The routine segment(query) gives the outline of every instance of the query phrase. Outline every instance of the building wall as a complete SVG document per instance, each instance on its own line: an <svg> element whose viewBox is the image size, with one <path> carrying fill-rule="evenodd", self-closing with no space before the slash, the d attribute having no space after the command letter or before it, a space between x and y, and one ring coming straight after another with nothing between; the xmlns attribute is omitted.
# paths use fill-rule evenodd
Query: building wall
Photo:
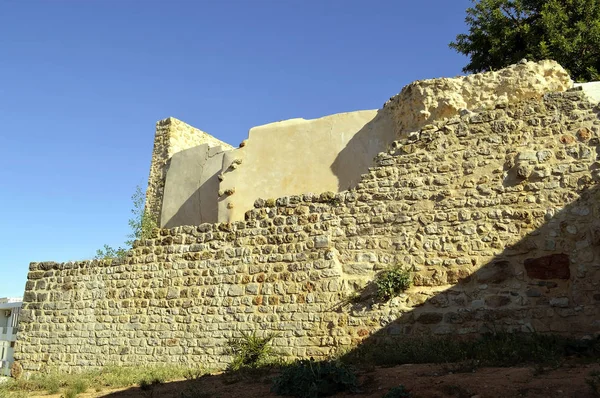
<svg viewBox="0 0 600 398"><path fill-rule="evenodd" d="M0 298L0 376L10 376L10 368L13 362L14 347L17 336L21 306L21 299L14 299Z"/></svg>
<svg viewBox="0 0 600 398"><path fill-rule="evenodd" d="M184 225L199 225L203 223L214 223L218 221L218 204L219 176L221 172L225 150L220 146L211 146L204 144L177 152L171 157L166 177L161 214L161 227L168 228Z"/></svg>
<svg viewBox="0 0 600 398"><path fill-rule="evenodd" d="M257 199L272 199L283 196L330 191L339 192L352 188L373 163L373 159L380 151L385 151L395 138L411 134L435 121L450 118L460 113L531 99L539 99L547 92L559 92L571 87L572 82L565 70L553 61L524 62L502 70L461 77L423 80L409 84L387 102L381 110L359 111L332 115L313 120L293 119L252 128L241 147L224 154L219 180L211 174L210 181L204 184L205 176L200 175L204 165L213 172L221 158L206 161L205 150L192 150L195 146L206 143L210 146L222 145L224 151L232 148L207 134L172 118L158 123L146 204L160 219L160 227L172 227L184 225L197 225L205 221L241 221ZM168 173L172 182L165 191L164 184ZM213 196L218 193L218 210L215 210ZM202 190L205 201L200 203L198 194ZM175 170L170 169L172 162L178 163ZM176 153L182 155L176 160L172 157ZM589 84L586 91L591 92L592 88Z"/></svg>
<svg viewBox="0 0 600 398"><path fill-rule="evenodd" d="M432 123L392 144L391 151L378 155L376 163L353 189L339 193L293 195L256 203L241 221L157 230L155 238L137 244L128 258L117 262L31 263L15 356L27 373L56 367L74 371L107 364L126 365L180 363L224 366L230 359L226 352L227 340L242 331L277 332L273 347L286 357L322 357L358 343L411 334L475 334L488 330L555 332L578 336L600 331L599 288L600 280L600 206L598 154L600 125L596 108L578 92L551 94L454 116ZM402 295L382 303L372 297L375 274L394 265L411 271L415 284Z"/></svg>
<svg viewBox="0 0 600 398"><path fill-rule="evenodd" d="M163 199L166 195L171 201L169 206L173 205L173 198L179 198L177 193L165 193L164 190L171 159L176 154L194 147L205 144L211 147L220 147L224 150L233 149L230 145L215 138L210 135L183 122L172 117L159 121L156 125L156 130L148 183L146 194L146 208L157 220L159 226L163 226L170 220L163 220L161 216L161 212L163 208ZM182 198L181 206L183 206L186 198ZM195 160L193 165L198 164Z"/></svg>
<svg viewBox="0 0 600 398"><path fill-rule="evenodd" d="M313 120L293 119L257 127L250 130L249 137L244 146L226 153L223 166L223 180L220 185L219 221L239 221L244 219L244 214L252 208L257 197L265 199L310 192L317 193L328 191L339 192L353 187L373 163L373 158L393 141L395 137L391 122L386 118L379 116L376 110L337 114Z"/></svg>

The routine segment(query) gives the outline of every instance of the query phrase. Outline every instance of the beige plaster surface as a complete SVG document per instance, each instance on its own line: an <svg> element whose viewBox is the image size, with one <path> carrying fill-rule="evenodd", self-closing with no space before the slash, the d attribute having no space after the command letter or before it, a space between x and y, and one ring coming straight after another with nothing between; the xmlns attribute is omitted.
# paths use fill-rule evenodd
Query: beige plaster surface
<svg viewBox="0 0 600 398"><path fill-rule="evenodd" d="M172 156L167 173L161 215L161 228L169 228L184 225L198 225L204 223L212 223L217 222L217 206L219 183L218 176L221 171L225 149L220 146L209 146L209 144L204 144L177 152Z"/></svg>
<svg viewBox="0 0 600 398"><path fill-rule="evenodd" d="M169 117L156 123L156 130L146 197L146 207L156 219L159 225L165 226L174 212L164 217L162 216L163 202L164 197L173 197L173 193L165 192L165 185L168 171L170 167L172 158L177 154L195 147L205 144L209 147L220 147L226 150L234 148L232 146L218 139L203 131L189 125L173 117ZM181 176L181 180L189 179L189 171L185 171L185 175ZM190 225L191 221L183 220L181 225ZM174 193L175 197L179 197L184 190ZM173 202L167 204L167 210L173 206ZM189 167L194 168L195 160ZM199 217L195 216L194 221Z"/></svg>
<svg viewBox="0 0 600 398"><path fill-rule="evenodd" d="M219 221L232 221L243 220L245 212L253 208L254 201L259 198L274 198L289 195L306 193L337 192L350 188L360 180L360 176L373 164L373 158L380 152L385 150L395 137L390 118L384 117L378 110L367 110L332 115L312 120L293 119L256 127L250 130L248 139L243 147L229 152L225 156L223 166L223 180L220 186Z"/></svg>

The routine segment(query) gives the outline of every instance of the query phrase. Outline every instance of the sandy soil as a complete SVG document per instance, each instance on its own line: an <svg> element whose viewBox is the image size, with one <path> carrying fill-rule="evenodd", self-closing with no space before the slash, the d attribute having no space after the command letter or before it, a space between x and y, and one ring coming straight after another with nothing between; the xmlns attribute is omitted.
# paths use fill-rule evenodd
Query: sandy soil
<svg viewBox="0 0 600 398"><path fill-rule="evenodd" d="M413 398L453 397L462 398L513 397L543 398L556 397L590 398L596 396L586 381L592 371L600 371L600 364L581 365L564 365L557 369L537 369L530 367L500 368L480 368L473 371L467 366L449 364L447 365L404 365L387 368L379 367L358 372L361 384L357 393L339 394L335 397L381 397L391 388L402 384L410 391ZM98 392L87 392L77 397L85 398L107 397L114 398L131 398L135 397L152 398L158 397L173 398L187 397L192 398L235 398L239 397L258 398L277 397L270 390L270 380L276 373L246 376L221 374L205 376L195 381L175 381L155 386L148 390L142 390L138 387L118 390L105 390ZM60 398L60 394L56 395L44 395L30 395L36 398Z"/></svg>

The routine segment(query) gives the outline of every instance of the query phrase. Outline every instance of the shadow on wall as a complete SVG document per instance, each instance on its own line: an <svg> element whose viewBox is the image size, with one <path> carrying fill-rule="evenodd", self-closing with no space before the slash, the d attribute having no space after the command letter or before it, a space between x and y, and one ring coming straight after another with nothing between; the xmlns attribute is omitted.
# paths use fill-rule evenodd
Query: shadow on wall
<svg viewBox="0 0 600 398"><path fill-rule="evenodd" d="M600 271L600 188L596 186L583 189L579 198L559 211L532 209L506 210L494 225L491 231L479 234L480 238L471 240L465 248L465 258L471 258L470 263L441 271L438 266L433 272L426 267L415 274L414 286L385 305L390 311L389 323L370 335L367 329L356 328L354 342L361 342L360 350L406 335L469 335L493 332L549 332L577 336L590 335L600 332ZM370 285L363 290L361 297L350 304L343 304L337 309L357 318L386 320L377 307L382 305L374 299L374 286ZM498 249L498 254L480 268L475 259L482 249L481 240ZM536 228L517 242L503 241L502 232ZM430 262L444 265L444 259L431 258Z"/></svg>
<svg viewBox="0 0 600 398"><path fill-rule="evenodd" d="M469 334L497 331L530 331L581 334L600 330L600 295L595 287L600 283L600 218L600 188L596 186L581 191L581 197L556 213L536 214L537 210L513 210L503 216L511 222L496 224L495 230L518 228L536 228L522 239L508 246L477 271L470 273L466 268L477 268L479 264L469 264L456 271L450 269L443 275L427 275L426 270L418 274L414 287L400 297L392 299L397 306L408 299L419 300L419 296L426 297L418 291L426 287L439 285L440 291L363 340L359 346L345 355L360 355L357 350L369 350L375 344L386 343L403 335L434 334L440 335L452 333ZM339 309L344 312L349 311L354 317L372 318L376 303L365 297L363 301ZM156 385L156 392L169 396L175 396L185 389L192 388L201 381L188 380ZM214 383L210 386L230 384L227 373L198 379ZM107 397L126 397L136 392L143 393L139 388L133 387L126 390L109 393ZM494 232L487 235L500 248L505 242L494 240ZM470 251L478 252L474 239ZM335 333L336 325L330 325L332 335L341 335ZM389 350L389 359L393 361L394 350ZM537 228L532 224L541 219ZM365 335L359 328L358 335ZM266 396L275 395L265 391Z"/></svg>
<svg viewBox="0 0 600 398"><path fill-rule="evenodd" d="M396 138L395 130L390 115L382 110L378 110L377 115L352 137L345 147L338 155L332 164L330 168L333 173L338 179L338 192L350 189L356 186L361 181L361 175L367 173L369 168L375 165L374 159L381 151L386 151L388 147Z"/></svg>
<svg viewBox="0 0 600 398"><path fill-rule="evenodd" d="M203 223L216 223L218 216L218 199L219 181L218 176L221 171L224 150L221 146L211 147L204 144L176 153L170 158L165 184L163 203L161 214L161 228L170 228L183 225L199 225Z"/></svg>

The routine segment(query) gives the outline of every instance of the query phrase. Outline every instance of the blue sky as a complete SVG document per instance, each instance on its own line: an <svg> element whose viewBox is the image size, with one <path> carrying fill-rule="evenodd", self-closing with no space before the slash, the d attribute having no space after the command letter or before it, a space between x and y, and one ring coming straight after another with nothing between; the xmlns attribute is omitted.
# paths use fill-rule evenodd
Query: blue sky
<svg viewBox="0 0 600 398"><path fill-rule="evenodd" d="M172 115L235 146L245 138L250 127L294 117L313 118L329 114L362 109L376 109L409 82L419 79L458 75L467 60L446 46L457 34L465 31L464 18L469 0L378 1L324 0L199 0L195 1L89 0L54 1L0 0L0 210L0 297L22 295L30 261L65 261L91 258L103 244L121 245L128 234L132 195L136 186L147 182L156 121Z"/></svg>

